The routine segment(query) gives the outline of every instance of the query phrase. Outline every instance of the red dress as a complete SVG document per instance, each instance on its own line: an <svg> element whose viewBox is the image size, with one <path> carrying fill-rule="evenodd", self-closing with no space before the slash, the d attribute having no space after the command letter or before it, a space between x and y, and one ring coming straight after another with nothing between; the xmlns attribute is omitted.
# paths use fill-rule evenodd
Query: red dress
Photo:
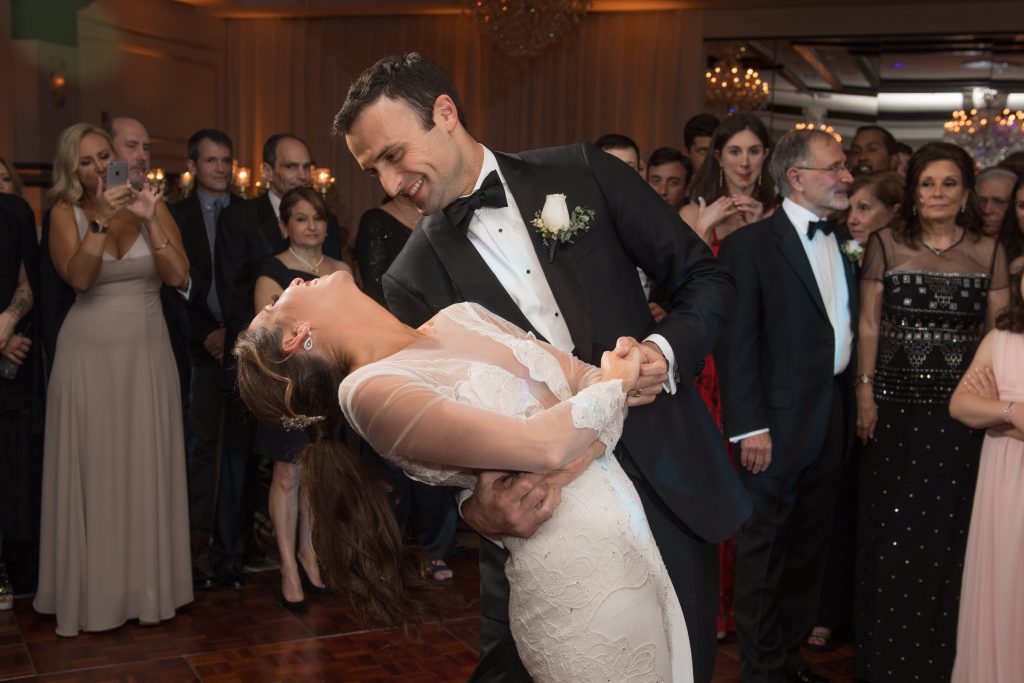
<svg viewBox="0 0 1024 683"><path fill-rule="evenodd" d="M735 580L735 539L730 539L720 544L720 586L719 609L717 619L717 632L735 631L735 623L733 607L733 596ZM722 410L719 386L719 380L712 355L708 355L701 373L695 379L695 385L720 431L722 424ZM716 232L712 229L710 246L716 258L721 244ZM726 440L726 448L731 459L733 459L732 445Z"/></svg>

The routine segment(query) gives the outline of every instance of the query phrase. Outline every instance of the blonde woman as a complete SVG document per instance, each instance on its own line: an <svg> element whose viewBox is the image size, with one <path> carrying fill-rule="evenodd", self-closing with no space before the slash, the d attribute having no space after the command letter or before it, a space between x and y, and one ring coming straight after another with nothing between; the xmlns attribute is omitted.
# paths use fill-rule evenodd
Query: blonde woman
<svg viewBox="0 0 1024 683"><path fill-rule="evenodd" d="M160 285L186 288L189 268L178 230L156 186L148 183L140 192L127 185L106 189L106 167L115 158L108 136L98 128L80 122L61 132L55 160L49 249L57 272L78 294L60 330L47 396L39 585L33 606L41 613L56 614L56 633L67 636L116 628L131 618L148 625L173 617L177 608L193 600L192 592L182 417L178 376L160 304Z"/></svg>

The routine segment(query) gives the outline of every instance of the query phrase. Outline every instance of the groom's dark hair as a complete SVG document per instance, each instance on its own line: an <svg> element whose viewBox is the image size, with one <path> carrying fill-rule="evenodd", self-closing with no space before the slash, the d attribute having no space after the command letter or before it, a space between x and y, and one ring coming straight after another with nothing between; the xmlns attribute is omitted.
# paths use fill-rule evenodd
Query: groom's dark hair
<svg viewBox="0 0 1024 683"><path fill-rule="evenodd" d="M364 71L350 86L344 103L334 118L332 132L334 136L342 136L349 132L365 108L371 105L383 96L391 99L404 101L417 113L424 129L429 130L434 127L433 114L434 103L439 95L449 95L456 107L460 123L467 128L460 101L450 76L442 69L415 52L386 56Z"/></svg>

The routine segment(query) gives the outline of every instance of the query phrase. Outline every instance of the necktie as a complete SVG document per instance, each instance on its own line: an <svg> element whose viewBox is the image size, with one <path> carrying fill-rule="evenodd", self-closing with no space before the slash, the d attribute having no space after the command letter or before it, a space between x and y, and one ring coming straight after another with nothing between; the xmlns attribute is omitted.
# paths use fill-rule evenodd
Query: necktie
<svg viewBox="0 0 1024 683"><path fill-rule="evenodd" d="M489 173L485 178L480 188L469 195L457 199L443 209L444 214L452 225L461 233L466 233L470 221L474 211L482 207L496 208L507 207L507 201L503 186L496 170Z"/></svg>
<svg viewBox="0 0 1024 683"><path fill-rule="evenodd" d="M816 233L820 231L823 235L827 236L833 233L837 226L837 222L831 218L819 221L809 222L808 227L807 238L812 241Z"/></svg>

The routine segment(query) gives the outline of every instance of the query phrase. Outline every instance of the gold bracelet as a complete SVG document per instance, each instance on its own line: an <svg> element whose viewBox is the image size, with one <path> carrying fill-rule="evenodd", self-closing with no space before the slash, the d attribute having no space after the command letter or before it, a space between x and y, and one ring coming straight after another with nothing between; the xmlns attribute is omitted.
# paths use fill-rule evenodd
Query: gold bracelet
<svg viewBox="0 0 1024 683"><path fill-rule="evenodd" d="M167 238L165 242L160 246L153 249L152 251L155 253L165 248L169 245L171 239Z"/></svg>
<svg viewBox="0 0 1024 683"><path fill-rule="evenodd" d="M1003 416L1006 423L1011 423L1011 411L1016 402L1013 401L1009 401L1002 410Z"/></svg>

